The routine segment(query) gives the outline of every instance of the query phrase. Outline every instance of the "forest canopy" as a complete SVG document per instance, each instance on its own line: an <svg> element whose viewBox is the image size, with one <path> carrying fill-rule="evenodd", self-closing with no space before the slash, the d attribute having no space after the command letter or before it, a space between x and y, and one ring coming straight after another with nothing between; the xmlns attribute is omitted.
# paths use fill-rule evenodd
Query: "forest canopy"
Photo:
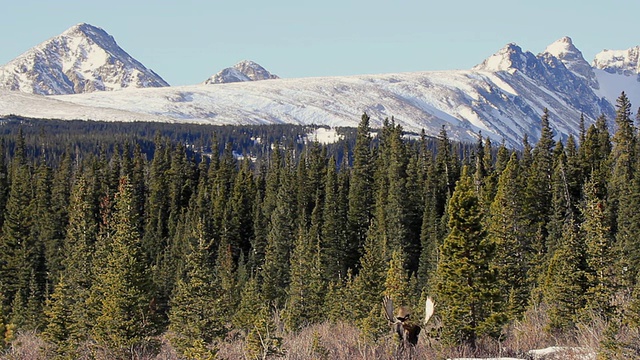
<svg viewBox="0 0 640 360"><path fill-rule="evenodd" d="M357 129L340 129L344 140L326 146L305 138L308 128L293 125L220 127L178 124L77 122L8 118L0 120L0 346L9 346L17 331L32 330L52 344L59 355L73 357L89 342L119 357L128 357L135 348L153 348L160 337L166 338L186 358L215 356L217 345L233 335L245 339L248 353L279 353L283 346L274 332L273 311L277 311L290 333L316 323L346 321L358 327L365 338L374 341L389 329L381 313L382 297L419 309L428 295L435 298L440 325L427 335L451 346L474 346L484 337L500 339L507 325L522 318L529 308L545 304L550 318L546 330L555 334L571 331L581 319L597 316L612 325L602 351L627 352L630 345L617 340L617 332L640 325L640 187L638 130L631 117L631 105L624 94L619 98L612 130L604 117L565 142L555 141L547 111L541 118L539 140L516 152L479 135L475 145L451 142L444 127L437 140L423 135L407 139L401 126L388 118L374 136L369 117L364 113Z"/></svg>

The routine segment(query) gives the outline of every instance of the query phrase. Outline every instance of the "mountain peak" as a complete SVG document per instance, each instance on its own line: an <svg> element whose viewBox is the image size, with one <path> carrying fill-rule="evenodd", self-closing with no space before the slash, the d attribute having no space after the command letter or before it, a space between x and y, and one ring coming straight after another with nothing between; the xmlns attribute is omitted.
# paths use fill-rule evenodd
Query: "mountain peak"
<svg viewBox="0 0 640 360"><path fill-rule="evenodd" d="M575 47L571 38L567 36L564 36L554 42L548 46L543 53L549 53L557 57L559 57L558 55L567 53L571 54L576 53L580 53L580 51Z"/></svg>
<svg viewBox="0 0 640 360"><path fill-rule="evenodd" d="M236 64L232 67L224 69L211 77L204 82L204 84L214 84L238 82L256 81L274 79L279 79L277 75L272 74L256 62L249 60L243 60Z"/></svg>
<svg viewBox="0 0 640 360"><path fill-rule="evenodd" d="M567 36L565 36L549 45L541 55L548 54L554 56L562 62L568 70L572 71L574 74L587 80L590 86L594 88L599 88L595 74L589 63L584 59L583 55L579 49L575 47L571 38Z"/></svg>
<svg viewBox="0 0 640 360"><path fill-rule="evenodd" d="M130 87L150 87L169 86L162 78L136 60L118 46L114 38L101 28L85 23L80 23L71 27L59 35L39 44L0 68L0 87L31 93L47 95L56 95L120 89Z"/></svg>
<svg viewBox="0 0 640 360"><path fill-rule="evenodd" d="M523 52L521 47L514 43L509 43L497 52L486 59L480 64L475 66L472 70L481 71L488 71L492 72L503 71L510 71L521 70L527 67L527 64L535 60L535 56L529 52Z"/></svg>
<svg viewBox="0 0 640 360"><path fill-rule="evenodd" d="M66 30L63 34L71 32L79 31L92 30L96 30L98 29L103 30L100 28L87 23L82 22L73 26Z"/></svg>
<svg viewBox="0 0 640 360"><path fill-rule="evenodd" d="M640 82L640 46L636 46L625 50L604 50L596 55L593 63L593 67L604 70L610 73L615 74L615 73L628 76L632 76L637 75Z"/></svg>

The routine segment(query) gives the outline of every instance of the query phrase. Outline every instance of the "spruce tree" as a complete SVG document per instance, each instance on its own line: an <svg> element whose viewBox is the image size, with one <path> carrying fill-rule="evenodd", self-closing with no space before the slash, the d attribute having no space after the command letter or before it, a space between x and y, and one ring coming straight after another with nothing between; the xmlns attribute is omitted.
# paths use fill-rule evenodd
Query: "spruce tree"
<svg viewBox="0 0 640 360"><path fill-rule="evenodd" d="M586 281L584 267L584 245L575 222L570 218L564 225L561 238L549 261L543 282L543 301L547 304L549 319L548 330L553 333L571 330L576 324L579 311L584 307Z"/></svg>
<svg viewBox="0 0 640 360"><path fill-rule="evenodd" d="M385 281L385 286L384 295L390 297L393 301L393 303L399 306L406 306L410 305L410 299L411 293L407 273L404 267L404 257L402 252L398 248L392 252L387 268L388 268Z"/></svg>
<svg viewBox="0 0 640 360"><path fill-rule="evenodd" d="M405 262L405 267L416 270L419 256L419 245L410 238L409 223L409 202L407 191L407 157L405 145L402 139L402 129L400 125L395 125L392 117L392 122L388 124L388 134L380 148L379 169L385 181L377 186L379 192L385 190L381 197L377 200L376 207L380 207L384 214L383 219L376 219L376 224L379 224L386 240L390 255L393 249L400 248L406 257Z"/></svg>
<svg viewBox="0 0 640 360"><path fill-rule="evenodd" d="M4 296L5 306L11 309L11 317L23 318L22 314L16 313L24 310L23 306L15 307L11 304L26 304L29 290L29 282L32 275L37 270L39 257L38 249L31 236L31 230L33 223L33 188L31 182L31 171L25 160L24 138L20 134L16 146L14 159L11 168L11 184L5 212L5 216L0 239L0 279L2 279L0 291ZM16 323L18 327L24 324Z"/></svg>
<svg viewBox="0 0 640 360"><path fill-rule="evenodd" d="M63 155L60 165L53 175L51 190L51 208L45 210L51 213L51 224L50 226L51 236L50 240L45 243L45 257L47 274L50 284L56 282L62 270L64 239L67 225L69 220L68 215L73 177L72 163L70 157L70 148ZM53 290L49 284L48 294Z"/></svg>
<svg viewBox="0 0 640 360"><path fill-rule="evenodd" d="M280 177L281 183L277 193L276 206L271 214L271 219L267 236L267 243L265 251L265 259L262 273L263 285L262 290L266 301L280 305L284 304L286 297L286 290L289 284L290 278L290 257L292 245L296 230L296 221L295 214L290 210L295 207L295 193L293 189L292 161L291 154L288 154L287 165L281 169L282 173Z"/></svg>
<svg viewBox="0 0 640 360"><path fill-rule="evenodd" d="M215 352L211 347L212 341L225 333L224 320L229 315L222 313L221 309L223 305L222 290L219 282L214 276L213 268L209 260L209 249L211 242L203 238L203 225L201 222L194 231L192 237L188 240L190 244L190 251L186 256L184 277L179 278L170 302L170 310L168 315L169 323L170 341L185 358L214 358Z"/></svg>
<svg viewBox="0 0 640 360"><path fill-rule="evenodd" d="M230 218L227 227L232 231L229 231L228 237L234 251L234 260L237 261L241 254L248 255L252 244L254 241L253 214L254 209L257 189L255 184L250 162L246 159L242 164L235 181L230 202Z"/></svg>
<svg viewBox="0 0 640 360"><path fill-rule="evenodd" d="M10 174L7 165L6 153L5 140L0 138L0 229L4 221L5 215L5 209L7 202L10 188L9 181Z"/></svg>
<svg viewBox="0 0 640 360"><path fill-rule="evenodd" d="M64 352L72 350L85 340L93 324L91 315L87 309L93 277L92 267L94 247L96 239L97 226L92 198L92 192L83 176L77 182L72 190L69 212L69 223L64 241L63 252L66 256L62 262L62 276L59 284L55 287L45 313L47 324L45 331L46 337L58 345L60 350Z"/></svg>
<svg viewBox="0 0 640 360"><path fill-rule="evenodd" d="M231 318L240 301L240 286L238 276L238 267L234 257L234 253L233 246L223 237L219 244L217 254L214 271L216 275L217 286L219 287L218 301L220 304L218 311L218 317L227 318Z"/></svg>
<svg viewBox="0 0 640 360"><path fill-rule="evenodd" d="M372 323L371 314L377 319L381 317L380 308L380 303L383 295L385 278L387 263L386 247L384 243L379 237L373 236L368 236L365 246L365 252L361 260L362 265L360 271L353 281L349 289L350 295L349 303L352 305L351 313L355 321L361 329L366 328L367 323ZM377 313L371 312L378 309ZM367 321L367 317L371 318Z"/></svg>
<svg viewBox="0 0 640 360"><path fill-rule="evenodd" d="M321 235L321 244L323 268L325 269L324 278L332 281L345 278L347 269L347 255L346 251L347 239L345 236L347 228L344 221L344 214L341 213L340 203L339 182L336 168L335 157L331 157L325 176L325 197Z"/></svg>
<svg viewBox="0 0 640 360"><path fill-rule="evenodd" d="M486 334L497 334L504 320L497 315L495 307L499 299L494 282L494 275L490 267L494 252L494 244L488 240L482 224L483 214L479 200L473 189L473 183L465 168L457 184L448 208L450 232L441 247L436 276L437 276L436 295L437 301L441 304L440 311L443 323L443 336L445 341L455 344L464 343L474 347L479 336Z"/></svg>
<svg viewBox="0 0 640 360"><path fill-rule="evenodd" d="M169 180L167 175L170 164L170 150L166 141L158 136L155 137L155 149L154 156L149 171L149 193L147 203L145 208L147 212L143 242L146 260L149 265L157 265L160 261L163 252L167 246L169 215L170 210L169 189Z"/></svg>
<svg viewBox="0 0 640 360"><path fill-rule="evenodd" d="M587 285L585 309L597 315L607 317L612 315L613 310L611 301L616 288L616 283L620 281L616 268L618 256L611 233L611 222L608 212L608 204L603 195L598 193L598 188L593 181L589 181L585 186L584 192L585 196L585 201L582 213L584 220L581 226L585 241L586 268Z"/></svg>
<svg viewBox="0 0 640 360"><path fill-rule="evenodd" d="M579 149L579 154L583 175L586 179L591 178L599 187L605 184L610 172L608 168L607 163L611 150L610 134L607 128L606 117L600 116L596 121L587 131L585 139Z"/></svg>
<svg viewBox="0 0 640 360"><path fill-rule="evenodd" d="M526 177L527 181L526 185L525 200L522 211L527 218L527 224L523 231L527 241L523 246L528 257L527 262L530 264L527 277L536 281L543 272L546 255L546 242L547 238L546 225L549 220L549 205L551 201L551 180L553 169L553 135L550 124L548 111L545 107L541 120L541 135L533 150L531 166L527 168L527 162L524 158L521 165L528 170Z"/></svg>
<svg viewBox="0 0 640 360"><path fill-rule="evenodd" d="M366 113L362 115L357 131L355 147L353 151L353 165L351 171L351 178L349 184L349 205L347 218L350 236L347 253L349 257L347 260L347 268L351 268L356 269L359 263L359 259L363 255L365 242L370 222L373 216L373 200L371 196L373 189L373 159L371 151L371 137L370 118Z"/></svg>
<svg viewBox="0 0 640 360"><path fill-rule="evenodd" d="M291 280L288 292L288 301L284 316L288 328L292 330L297 330L302 327L322 321L322 314L323 300L325 289L320 259L319 235L317 227L317 224L313 224L310 230L300 229L299 234L295 242L291 258Z"/></svg>
<svg viewBox="0 0 640 360"><path fill-rule="evenodd" d="M572 199L569 188L568 177L568 168L567 159L562 142L558 141L554 153L554 161L552 179L551 177L552 194L549 215L549 221L546 225L548 236L546 243L547 260L552 256L562 236L565 220L573 216L573 208Z"/></svg>
<svg viewBox="0 0 640 360"><path fill-rule="evenodd" d="M522 213L523 202L521 169L517 156L513 153L506 167L499 177L496 194L486 221L489 242L495 247L495 255L491 262L491 269L495 271L497 276L497 285L500 291L503 306L502 311L505 316L510 319L516 319L524 312L529 299L530 281L527 277L528 264L525 253L526 240L522 231L527 223Z"/></svg>
<svg viewBox="0 0 640 360"><path fill-rule="evenodd" d="M632 259L637 257L638 252L637 248L639 243L637 237L640 226L637 222L638 218L637 210L640 205L640 194L634 183L634 176L637 160L636 161L637 139L636 131L631 118L631 104L623 91L616 103L616 117L615 122L617 128L612 138L613 146L610 156L611 170L611 176L608 183L608 202L612 217L615 221L612 225L612 229L616 234L615 239L621 255L620 266L629 270L624 276L624 281L628 287L635 282L638 266Z"/></svg>
<svg viewBox="0 0 640 360"><path fill-rule="evenodd" d="M114 231L111 235L109 250L106 254L104 270L98 274L97 280L93 285L102 296L98 305L99 312L94 325L92 333L98 343L103 345L121 355L130 356L130 352L137 347L143 345L149 335L154 334L156 329L150 311L150 304L152 295L146 264L141 260L143 252L141 238L136 225L136 221L130 184L126 178L122 178L115 200L115 212L113 216L111 227Z"/></svg>

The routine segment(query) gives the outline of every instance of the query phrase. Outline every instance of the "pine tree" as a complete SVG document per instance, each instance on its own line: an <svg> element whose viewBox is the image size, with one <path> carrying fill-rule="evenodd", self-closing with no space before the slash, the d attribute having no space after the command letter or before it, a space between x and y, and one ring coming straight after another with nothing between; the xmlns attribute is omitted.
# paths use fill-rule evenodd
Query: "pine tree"
<svg viewBox="0 0 640 360"><path fill-rule="evenodd" d="M57 264L47 262L47 255L51 253L46 250L52 244L57 243L55 225L55 215L51 210L51 169L46 165L41 163L37 169L33 180L34 184L34 195L31 206L33 220L30 231L30 240L27 242L32 246L33 262L31 288L29 291L30 295L27 302L31 302L33 311L25 316L35 321L27 324L22 324L24 328L34 329L39 328L42 324L42 308L47 290L47 279L51 274L46 265L52 265L52 270L56 271Z"/></svg>
<svg viewBox="0 0 640 360"><path fill-rule="evenodd" d="M6 150L5 143L5 139L0 139L0 229L2 226L4 221L5 215L5 208L8 200L9 190L10 189L9 182L9 172L7 168Z"/></svg>
<svg viewBox="0 0 640 360"><path fill-rule="evenodd" d="M227 209L230 208L229 203L234 185L235 178L237 173L237 166L236 161L233 155L232 144L228 143L225 147L224 151L220 159L211 190L212 198L212 212L211 216L213 221L213 237L218 238L226 235L225 222L225 215L228 215Z"/></svg>
<svg viewBox="0 0 640 360"><path fill-rule="evenodd" d="M371 236L367 238L365 246L365 252L361 261L362 265L360 271L351 284L349 291L351 295L349 301L352 306L351 313L354 320L362 328L366 328L367 322L371 323L366 318L372 314L376 319L381 318L380 305L384 289L384 282L386 271L387 261L386 248L384 244L378 237ZM378 310L378 313L372 312L374 310Z"/></svg>
<svg viewBox="0 0 640 360"><path fill-rule="evenodd" d="M321 244L323 268L325 269L324 278L333 281L336 279L344 279L347 269L346 264L348 256L346 252L347 240L345 236L347 229L344 220L344 214L341 213L340 202L340 193L338 175L336 171L336 166L335 157L331 157L325 177L325 197L321 235L322 242Z"/></svg>
<svg viewBox="0 0 640 360"><path fill-rule="evenodd" d="M289 329L296 330L304 326L322 321L322 314L323 300L325 289L320 259L319 235L317 227L317 224L313 224L310 230L300 229L299 234L294 244L293 252L291 256L291 280L288 292L289 296L285 314L285 321Z"/></svg>
<svg viewBox="0 0 640 360"><path fill-rule="evenodd" d="M616 245L619 249L621 257L619 267L629 269L628 273L624 275L624 281L629 287L635 282L638 266L631 258L636 257L638 252L637 248L638 244L637 237L640 226L636 221L638 220L637 209L640 204L640 198L639 189L635 188L634 173L637 166L636 161L637 140L636 131L631 118L631 104L623 91L616 103L616 117L615 121L617 128L613 136L613 147L610 155L611 171L611 176L608 183L608 204L614 220L611 227L615 233Z"/></svg>
<svg viewBox="0 0 640 360"><path fill-rule="evenodd" d="M290 254L292 246L292 242L295 236L296 222L295 214L290 209L295 207L295 193L293 190L293 176L290 170L292 161L290 153L287 160L287 165L282 169L280 189L278 189L276 206L271 214L271 218L267 240L267 245L265 251L265 259L262 273L263 283L262 290L266 301L279 305L284 304L286 297L286 290L289 284L290 278Z"/></svg>
<svg viewBox="0 0 640 360"><path fill-rule="evenodd" d="M486 233L482 225L483 215L479 200L473 189L473 183L465 168L452 196L448 210L450 231L441 248L437 271L437 301L442 304L440 312L443 323L443 334L445 341L452 343L465 343L474 347L479 336L486 334L497 334L503 321L495 313L498 296L494 283L494 275L489 267L494 253L494 245L486 237Z"/></svg>
<svg viewBox="0 0 640 360"><path fill-rule="evenodd" d="M522 210L526 217L528 223L523 230L526 241L524 245L525 252L529 255L527 261L529 265L527 277L536 281L543 272L546 255L546 246L547 235L545 226L549 220L549 205L551 201L551 179L553 171L553 148L554 144L552 131L550 126L548 109L544 109L541 119L541 135L533 151L531 166L527 168L527 162L523 159L522 164L524 168L528 170L525 197L526 201Z"/></svg>
<svg viewBox="0 0 640 360"><path fill-rule="evenodd" d="M378 161L379 177L383 178L376 186L380 195L376 200L376 217L375 221L385 240L389 255L393 249L400 248L407 258L405 265L415 271L419 255L419 244L411 241L408 227L409 203L406 184L407 180L407 156L405 146L402 137L402 128L394 123L393 117L383 130L387 135L381 140L380 153Z"/></svg>
<svg viewBox="0 0 640 360"><path fill-rule="evenodd" d="M571 330L575 325L579 311L584 307L584 295L586 283L584 268L584 246L576 225L571 217L564 225L562 237L553 253L548 265L544 280L542 282L544 291L543 300L549 307L548 313L550 318L548 328L552 332Z"/></svg>
<svg viewBox="0 0 640 360"><path fill-rule="evenodd" d="M95 218L91 190L83 176L77 181L72 192L69 213L69 223L62 253L67 255L62 262L62 277L54 289L45 312L47 324L45 331L47 338L57 344L63 353L74 349L77 345L86 340L93 323L90 313L87 309L93 277L92 267L94 244L96 240L97 223Z"/></svg>
<svg viewBox="0 0 640 360"><path fill-rule="evenodd" d="M421 236L425 202L425 194L424 190L426 181L426 172L427 166L423 159L419 156L417 151L412 149L407 149L407 155L409 159L406 172L407 176L405 182L405 196L404 194L405 208L406 240L408 259L406 267L412 274L416 274L420 266L420 257L422 249L422 240Z"/></svg>
<svg viewBox="0 0 640 360"><path fill-rule="evenodd" d="M547 260L552 256L562 236L564 226L566 219L573 216L572 199L569 188L568 177L568 169L567 159L562 142L558 141L554 151L554 159L553 172L551 182L552 189L551 190L552 195L551 199L549 215L549 221L546 225L548 237L546 243Z"/></svg>
<svg viewBox="0 0 640 360"><path fill-rule="evenodd" d="M403 305L407 306L411 304L409 302L411 293L407 274L404 268L404 256L400 250L396 249L392 254L388 266L385 283L384 295L390 297L393 301L394 304Z"/></svg>
<svg viewBox="0 0 640 360"><path fill-rule="evenodd" d="M220 287L220 283L214 276L213 268L209 262L209 247L211 243L203 238L203 225L201 222L194 231L193 238L189 239L191 252L187 255L185 265L185 276L177 281L174 293L170 302L171 307L168 315L169 321L170 341L186 358L211 358L215 357L215 352L210 346L213 340L223 335L225 331L223 321L226 317L221 310L223 305L222 291Z"/></svg>
<svg viewBox="0 0 640 360"><path fill-rule="evenodd" d="M427 174L424 186L424 200L421 230L420 236L421 242L421 252L418 273L419 284L426 289L430 293L434 285L433 281L439 255L439 248L446 234L447 229L445 221L446 216L445 212L446 208L446 204L448 200L446 196L446 184L444 184L435 164L431 158L427 162ZM445 194L445 198L441 199L442 194Z"/></svg>
<svg viewBox="0 0 640 360"><path fill-rule="evenodd" d="M439 206L443 207L444 199L451 196L455 188L456 181L459 177L458 158L453 152L452 145L448 137L445 127L443 126L438 137L438 141L436 159L436 172L444 192L439 195Z"/></svg>
<svg viewBox="0 0 640 360"><path fill-rule="evenodd" d="M62 270L64 239L67 225L69 220L68 215L70 204L71 185L73 180L72 167L70 156L70 151L68 148L63 155L60 165L53 175L51 190L51 208L45 210L51 214L51 238L45 244L45 257L47 274L50 284L53 283L58 279ZM51 293L53 290L50 285L46 292Z"/></svg>
<svg viewBox="0 0 640 360"><path fill-rule="evenodd" d="M585 186L585 203L582 212L584 219L581 227L585 238L586 272L587 285L585 309L598 315L607 317L612 314L613 309L611 304L612 296L616 289L616 282L620 280L615 268L618 258L611 233L610 219L608 215L607 202L602 197L593 181L589 181Z"/></svg>
<svg viewBox="0 0 640 360"><path fill-rule="evenodd" d="M253 217L254 205L257 191L249 160L243 162L235 180L230 203L230 219L227 226L230 230L228 236L230 242L234 251L234 259L236 262L241 254L248 255L254 239Z"/></svg>
<svg viewBox="0 0 640 360"><path fill-rule="evenodd" d="M45 313L47 324L43 336L48 340L58 345L57 352L61 355L72 349L67 345L70 334L69 326L71 323L71 308L73 307L72 300L68 295L69 291L69 287L63 277L57 283L51 296L47 301L44 313Z"/></svg>
<svg viewBox="0 0 640 360"><path fill-rule="evenodd" d="M38 264L38 249L33 242L34 238L30 236L33 220L33 190L31 182L31 171L25 160L24 139L20 133L16 144L15 155L11 168L11 183L0 240L0 279L2 279L0 291L4 296L5 306L11 309L12 317L22 318L22 314L15 313L24 309L21 305L17 308L11 304L26 304L29 284L32 274L36 272ZM15 323L19 327L23 324Z"/></svg>
<svg viewBox="0 0 640 360"><path fill-rule="evenodd" d="M268 162L268 166L263 166L260 176L257 181L258 184L256 193L253 228L255 237L252 246L252 252L250 258L251 268L255 271L263 269L268 241L271 217L278 203L278 195L282 173L283 163L282 154L278 143L276 143L270 155Z"/></svg>
<svg viewBox="0 0 640 360"><path fill-rule="evenodd" d="M502 310L505 316L510 319L516 319L524 312L529 299L530 281L527 277L528 264L525 253L526 240L523 235L523 230L527 223L522 213L523 203L521 169L517 156L513 153L506 167L499 177L496 195L490 209L490 214L486 220L489 241L495 248L495 255L491 263L491 267L496 273L498 286L504 306Z"/></svg>
<svg viewBox="0 0 640 360"><path fill-rule="evenodd" d="M418 272L418 278L420 286L424 288L429 292L433 287L433 282L435 271L437 266L439 247L441 243L440 237L441 231L441 221L440 217L437 213L435 196L432 192L428 192L425 196L425 201L422 226L420 235L421 243L421 250L419 267Z"/></svg>
<svg viewBox="0 0 640 360"><path fill-rule="evenodd" d="M353 153L353 165L351 171L351 178L349 184L349 205L347 218L350 236L347 253L349 257L347 261L347 268L351 268L356 269L359 263L359 259L363 254L365 241L370 222L373 216L373 202L371 196L373 189L373 158L371 152L371 137L370 118L366 113L362 115L358 128L355 147Z"/></svg>
<svg viewBox="0 0 640 360"><path fill-rule="evenodd" d="M169 189L169 180L167 175L170 164L170 157L169 148L165 141L158 136L155 137L155 153L149 171L149 193L147 203L145 207L147 212L143 243L147 263L151 265L157 265L160 261L163 252L167 246L169 215L170 210Z"/></svg>
<svg viewBox="0 0 640 360"><path fill-rule="evenodd" d="M607 128L606 119L604 116L600 116L594 125L590 126L587 131L585 139L579 149L579 155L581 162L582 172L585 179L591 178L599 186L606 184L606 179L608 178L610 170L606 163L609 157L611 150L610 134Z"/></svg>
<svg viewBox="0 0 640 360"><path fill-rule="evenodd" d="M115 206L109 250L106 254L104 271L97 274L98 278L94 285L102 296L99 302L99 313L92 331L93 335L99 343L116 352L123 355L129 354L135 347L142 345L148 336L154 334L155 328L150 311L151 289L146 265L142 260L142 247L140 235L135 225L136 221L131 192L131 187L126 178L121 178L119 190L115 199Z"/></svg>
<svg viewBox="0 0 640 360"><path fill-rule="evenodd" d="M214 271L216 275L217 285L219 288L218 301L220 304L218 311L218 317L225 318L231 318L240 301L240 286L238 276L238 266L234 259L234 254L233 247L224 237L219 243Z"/></svg>

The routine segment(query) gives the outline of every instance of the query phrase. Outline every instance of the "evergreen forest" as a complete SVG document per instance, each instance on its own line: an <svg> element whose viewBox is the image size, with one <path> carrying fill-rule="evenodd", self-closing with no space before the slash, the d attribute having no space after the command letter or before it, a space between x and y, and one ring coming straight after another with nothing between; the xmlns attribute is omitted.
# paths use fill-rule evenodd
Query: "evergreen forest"
<svg viewBox="0 0 640 360"><path fill-rule="evenodd" d="M592 350L602 359L640 358L640 137L628 98L622 93L617 102L615 119L600 118L563 142L555 139L548 111L541 116L539 137L534 144L525 139L521 150L512 150L479 135L475 145L452 142L444 127L438 137L409 136L391 118L375 131L364 113L357 129L339 129L343 140L326 146L304 138L308 128L301 126L213 126L178 124L78 122L7 117L0 122L0 357L19 358L19 349L27 337L37 342L41 358L82 359L151 359L168 352L178 359L244 358L249 359L284 358L296 351L287 338L327 325L337 338L355 330L353 358L393 358L404 354L394 346L376 353L375 344L394 344L382 307L383 296L414 309L416 319L423 317L426 297L432 297L436 304L434 320L424 327L419 345L444 357L454 353L487 354L499 343L503 354L517 356L523 345L512 345L524 325L541 316L534 335L570 344L597 325L599 332ZM315 329L310 336L308 359L341 358L324 334ZM362 356L366 345L375 350ZM233 343L241 350L228 350Z"/></svg>

